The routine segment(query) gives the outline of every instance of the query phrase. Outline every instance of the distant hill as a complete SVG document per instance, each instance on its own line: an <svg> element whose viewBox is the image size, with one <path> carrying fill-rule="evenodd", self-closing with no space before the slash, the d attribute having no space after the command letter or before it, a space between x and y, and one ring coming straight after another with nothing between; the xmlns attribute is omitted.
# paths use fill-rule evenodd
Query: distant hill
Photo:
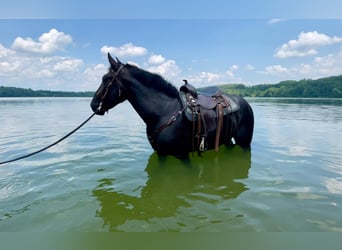
<svg viewBox="0 0 342 250"><path fill-rule="evenodd" d="M94 93L89 91L85 92L75 92L59 91L39 90L35 90L23 88L12 87L8 87L0 86L0 97L92 97Z"/></svg>
<svg viewBox="0 0 342 250"><path fill-rule="evenodd" d="M317 79L318 80L305 79L298 81L283 81L279 83L275 84L263 84L251 86L247 86L243 84L232 84L220 85L219 87L223 89L225 93L235 94L247 97L285 97L308 98L342 98L342 75L338 76L333 76L325 78Z"/></svg>

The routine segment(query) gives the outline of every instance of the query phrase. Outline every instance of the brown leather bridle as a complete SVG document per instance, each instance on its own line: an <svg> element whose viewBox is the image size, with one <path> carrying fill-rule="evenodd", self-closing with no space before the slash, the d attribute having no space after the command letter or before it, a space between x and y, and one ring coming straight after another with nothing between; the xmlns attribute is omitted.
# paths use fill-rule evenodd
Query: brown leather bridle
<svg viewBox="0 0 342 250"><path fill-rule="evenodd" d="M123 64L122 63L116 72L115 72L113 77L109 83L108 83L102 96L101 95L101 100L97 109L99 112L102 111L102 107L104 100L106 97L111 87L118 76L120 72L125 65ZM118 86L119 98L121 95L121 90L118 82ZM105 109L104 111L106 111Z"/></svg>

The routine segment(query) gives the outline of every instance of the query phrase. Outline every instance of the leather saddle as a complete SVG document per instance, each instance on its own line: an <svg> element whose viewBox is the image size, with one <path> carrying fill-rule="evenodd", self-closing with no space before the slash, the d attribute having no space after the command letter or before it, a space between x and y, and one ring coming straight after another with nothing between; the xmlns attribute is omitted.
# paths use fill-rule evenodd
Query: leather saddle
<svg viewBox="0 0 342 250"><path fill-rule="evenodd" d="M208 87L197 92L195 88L184 79L185 84L180 87L180 95L184 106L186 106L186 116L193 124L193 151L195 151L195 142L197 139L197 149L199 153L207 150L207 138L209 133L215 133L215 149L217 152L219 145L221 132L223 127L223 121L229 114L239 110L239 106L236 102L222 92L224 91L217 87Z"/></svg>

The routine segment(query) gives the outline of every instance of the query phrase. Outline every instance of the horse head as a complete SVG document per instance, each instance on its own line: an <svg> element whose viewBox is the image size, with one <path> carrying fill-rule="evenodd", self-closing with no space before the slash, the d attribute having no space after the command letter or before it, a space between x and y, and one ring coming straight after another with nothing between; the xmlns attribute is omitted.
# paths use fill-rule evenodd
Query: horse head
<svg viewBox="0 0 342 250"><path fill-rule="evenodd" d="M120 74L125 65L120 62L118 58L114 59L108 52L108 58L110 65L108 72L102 77L102 81L99 87L95 93L91 102L91 107L94 112L99 115L104 115L105 112L114 107L118 104L122 102L126 99L123 89L123 74Z"/></svg>

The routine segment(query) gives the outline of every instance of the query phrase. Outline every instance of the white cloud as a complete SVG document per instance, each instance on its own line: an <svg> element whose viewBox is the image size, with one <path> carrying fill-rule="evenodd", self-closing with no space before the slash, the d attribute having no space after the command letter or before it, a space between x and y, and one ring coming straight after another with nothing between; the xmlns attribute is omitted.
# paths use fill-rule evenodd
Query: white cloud
<svg viewBox="0 0 342 250"><path fill-rule="evenodd" d="M315 57L312 61L303 63L293 64L287 66L279 65L272 65L265 68L265 71L259 73L270 75L277 76L284 79L284 75L287 77L291 77L291 79L295 79L310 78L315 79L335 75L342 75L342 50L333 54L329 54L325 56Z"/></svg>
<svg viewBox="0 0 342 250"><path fill-rule="evenodd" d="M313 75L318 76L325 76L338 75L342 74L342 50L335 54L331 54L321 57L317 57L315 58L313 63L312 64L312 69L310 73Z"/></svg>
<svg viewBox="0 0 342 250"><path fill-rule="evenodd" d="M17 57L14 55L17 53L13 50L6 48L0 43L0 60L1 58L0 65L0 76L5 76L9 74L13 73L19 68L20 64L21 63L16 60L13 60L13 59Z"/></svg>
<svg viewBox="0 0 342 250"><path fill-rule="evenodd" d="M82 60L80 59L67 59L60 61L55 64L53 68L54 71L59 71L69 72L74 71L81 67L84 64Z"/></svg>
<svg viewBox="0 0 342 250"><path fill-rule="evenodd" d="M255 70L255 67L253 65L249 64L246 65L246 69L247 71L251 71Z"/></svg>
<svg viewBox="0 0 342 250"><path fill-rule="evenodd" d="M277 23L286 21L286 19L276 18L274 19L272 19L267 22L269 24L277 24Z"/></svg>
<svg viewBox="0 0 342 250"><path fill-rule="evenodd" d="M334 54L329 54L329 55L322 57L317 57L314 59L314 63L321 66L322 68L326 68L333 67L337 62L337 60L342 59L337 57L340 54L332 55Z"/></svg>
<svg viewBox="0 0 342 250"><path fill-rule="evenodd" d="M11 48L6 48L0 43L0 74L3 84L10 85L43 89L47 88L68 90L79 89L95 89L98 85L101 78L108 70L108 65L102 64L88 65L81 59L70 57L63 57L55 55L54 53L64 48L68 43L62 43L58 37L62 38L64 33L53 29L44 34L36 41L30 38L16 38ZM171 81L176 80L181 71L174 60L168 60L160 54L149 54L146 48L136 46L131 43L127 43L119 47L112 47L104 46L100 49L102 53L111 52L114 56L133 57L140 57L141 64L145 65L146 69L159 74Z"/></svg>
<svg viewBox="0 0 342 250"><path fill-rule="evenodd" d="M301 32L298 36L298 40L291 40L284 44L279 48L274 56L278 58L298 57L311 56L317 54L317 48L337 43L342 43L342 37L330 37L324 34L315 31L311 32Z"/></svg>
<svg viewBox="0 0 342 250"><path fill-rule="evenodd" d="M238 65L232 65L229 70L226 71L226 73L229 77L234 78L234 72L239 69Z"/></svg>
<svg viewBox="0 0 342 250"><path fill-rule="evenodd" d="M219 81L222 80L224 78L222 74L215 73L202 71L197 74L186 76L188 77L183 77L186 79L192 84L197 87L201 85L203 86L207 86L211 84L219 84L218 80Z"/></svg>
<svg viewBox="0 0 342 250"><path fill-rule="evenodd" d="M0 58L4 58L15 54L15 51L5 48L0 42Z"/></svg>
<svg viewBox="0 0 342 250"><path fill-rule="evenodd" d="M19 37L15 39L12 45L12 49L26 52L44 54L51 54L57 51L64 50L72 41L72 37L66 34L55 29L51 29L48 33L44 33L39 37L38 41L35 41L31 38L25 38Z"/></svg>
<svg viewBox="0 0 342 250"><path fill-rule="evenodd" d="M32 77L39 78L51 78L55 76L56 74L56 73L48 69L44 69L40 71L39 71L36 73L32 75Z"/></svg>
<svg viewBox="0 0 342 250"><path fill-rule="evenodd" d="M306 75L308 76L312 73L313 69L313 66L309 64L305 64L303 63L301 64L297 67L295 68L299 71L297 72L301 75L305 75L304 76Z"/></svg>
<svg viewBox="0 0 342 250"><path fill-rule="evenodd" d="M273 66L269 66L265 68L266 72L266 74L270 74L275 75L286 73L288 72L288 69L280 65L271 65Z"/></svg>
<svg viewBox="0 0 342 250"><path fill-rule="evenodd" d="M9 86L16 86L46 89L53 87L55 89L73 89L84 82L74 79L80 79L83 77L79 73L80 69L84 66L83 60L69 57L64 57L53 55L56 51L64 48L68 44L62 42L64 36L62 32L53 29L39 37L39 42L36 42L31 39L15 39L12 48L5 48L2 44L0 47L0 75L2 78L2 84ZM21 47L19 45L25 45L27 41L33 46ZM29 52L36 52L34 53L27 53ZM67 39L63 41L69 41ZM24 51L25 53L20 53Z"/></svg>
<svg viewBox="0 0 342 250"><path fill-rule="evenodd" d="M161 55L160 54L158 55L151 55L148 60L148 63L151 64L161 64L165 62L165 58Z"/></svg>
<svg viewBox="0 0 342 250"><path fill-rule="evenodd" d="M112 54L112 56L121 57L129 57L142 56L147 54L147 49L143 47L133 45L132 43L128 43L118 47L113 47L105 45L101 48L101 53L105 54L109 53L108 52Z"/></svg>
<svg viewBox="0 0 342 250"><path fill-rule="evenodd" d="M221 78L220 74L208 72L201 72L200 77L200 78L204 79L210 83L214 82Z"/></svg>
<svg viewBox="0 0 342 250"><path fill-rule="evenodd" d="M108 66L106 66L103 64L96 64L96 65L89 67L84 71L84 74L89 81L92 82L99 83L97 82L101 81L101 77L108 71Z"/></svg>
<svg viewBox="0 0 342 250"><path fill-rule="evenodd" d="M181 71L174 60L168 60L158 65L152 66L148 68L149 71L153 73L157 73L161 75L167 79L172 79L176 77Z"/></svg>
<svg viewBox="0 0 342 250"><path fill-rule="evenodd" d="M17 69L17 74L26 79L39 79L43 82L47 80L46 78L58 77L58 82L60 83L64 81L69 82L68 80L76 78L79 73L79 71L84 65L83 60L56 56L46 57L42 58L36 57L30 57L22 56L17 59L21 61L20 68Z"/></svg>
<svg viewBox="0 0 342 250"><path fill-rule="evenodd" d="M17 72L15 71L19 68L19 64L16 62L10 62L6 61L4 62L0 62L0 76L4 76Z"/></svg>

